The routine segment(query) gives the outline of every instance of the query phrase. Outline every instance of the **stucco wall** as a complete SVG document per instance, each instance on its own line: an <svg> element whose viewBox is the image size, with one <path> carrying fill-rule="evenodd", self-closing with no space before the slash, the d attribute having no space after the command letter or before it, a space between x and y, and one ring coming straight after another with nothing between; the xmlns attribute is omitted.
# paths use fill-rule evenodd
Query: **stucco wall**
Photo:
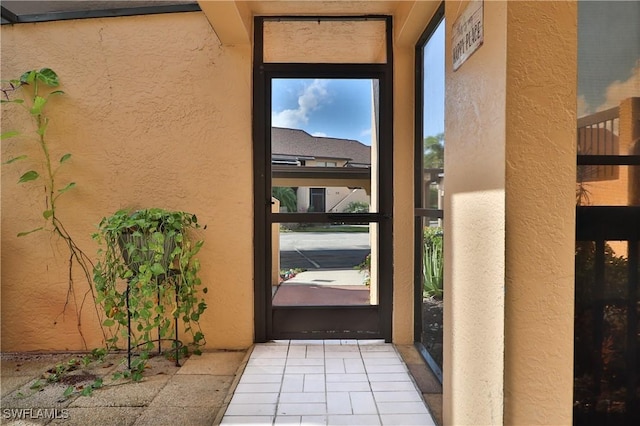
<svg viewBox="0 0 640 426"><path fill-rule="evenodd" d="M445 246L444 368L444 419L447 424L571 424L573 372L573 268L575 208L576 40L576 2L484 2L484 44L456 72L452 70L451 45L452 25L469 2L446 2L447 43L446 86L446 147L445 234L448 242Z"/></svg>
<svg viewBox="0 0 640 426"><path fill-rule="evenodd" d="M222 47L203 13L187 13L2 26L2 78L16 78L25 70L50 66L59 74L65 94L52 102L49 136L54 158L71 151L73 160L60 172L59 179L77 181L78 187L59 200L59 214L80 246L94 258L97 247L90 237L101 218L121 208L159 207L193 212L207 228L199 233L206 242L199 256L202 265L201 276L209 291L205 298L209 308L200 321L209 347L244 348L253 342L251 107L251 47ZM44 232L17 239L16 234L42 224L43 196L40 184L15 185L24 167L2 166L2 351L83 349L72 312L60 317L67 288L66 252L56 239ZM91 302L84 307L82 326L89 348L102 344ZM3 106L2 129L23 128L30 125ZM2 142L2 159L18 151L15 144ZM77 276L76 290L83 293L87 285Z"/></svg>
<svg viewBox="0 0 640 426"><path fill-rule="evenodd" d="M445 245L444 346L444 419L447 424L502 424L503 397L502 378L503 373L505 241L505 136L506 68L506 4L502 2L484 2L484 45L476 52L454 73L452 69L451 42L452 25L466 3L446 2L446 70L445 129L446 140L445 165L446 175L444 232L448 241Z"/></svg>
<svg viewBox="0 0 640 426"><path fill-rule="evenodd" d="M510 2L508 6L506 136L506 186L507 238L506 242L505 383L505 424L570 424L572 420L573 362L573 323L575 228L575 191L577 54L577 2Z"/></svg>

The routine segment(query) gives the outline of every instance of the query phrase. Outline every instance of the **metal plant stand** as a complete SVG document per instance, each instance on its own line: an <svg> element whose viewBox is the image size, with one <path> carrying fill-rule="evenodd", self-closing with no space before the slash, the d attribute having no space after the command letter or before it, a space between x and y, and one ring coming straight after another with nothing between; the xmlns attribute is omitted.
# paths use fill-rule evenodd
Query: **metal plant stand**
<svg viewBox="0 0 640 426"><path fill-rule="evenodd" d="M160 326L158 326L158 336L157 343L159 356L162 352L162 340L172 340L174 345L175 355L175 365L180 368L179 357L179 350L182 345L181 341L178 338L178 320L177 316L174 316L174 339L162 339L161 334ZM128 342L127 347L127 361L128 369L131 370L131 361L132 353L131 338L132 334L131 325L131 314L129 308L129 302L130 280L127 281L126 296ZM178 295L180 290L180 281L181 277L179 272L175 271L170 271L170 273L166 276L159 280L158 285L165 281L172 280L175 287L175 299L176 307L179 307L179 299ZM160 306L160 289L158 286L158 299L157 306ZM154 340L140 343L135 348L153 341Z"/></svg>

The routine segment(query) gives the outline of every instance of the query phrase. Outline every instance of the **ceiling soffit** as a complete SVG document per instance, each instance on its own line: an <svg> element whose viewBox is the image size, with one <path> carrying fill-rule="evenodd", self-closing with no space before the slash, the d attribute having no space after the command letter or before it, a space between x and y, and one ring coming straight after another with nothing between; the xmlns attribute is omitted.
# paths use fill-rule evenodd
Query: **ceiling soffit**
<svg viewBox="0 0 640 426"><path fill-rule="evenodd" d="M252 39L252 24L253 16L332 16L387 15L394 16L394 37L396 45L407 46L413 46L426 26L431 16L432 17L441 1L427 1L423 0L411 1L269 1L230 1L198 0L199 5L207 17L222 44L229 46L250 44Z"/></svg>

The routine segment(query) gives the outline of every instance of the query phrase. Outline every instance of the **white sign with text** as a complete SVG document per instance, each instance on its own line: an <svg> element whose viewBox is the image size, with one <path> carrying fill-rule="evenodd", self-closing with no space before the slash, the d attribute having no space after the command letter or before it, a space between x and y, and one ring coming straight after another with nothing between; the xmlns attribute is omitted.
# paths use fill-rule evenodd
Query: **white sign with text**
<svg viewBox="0 0 640 426"><path fill-rule="evenodd" d="M483 43L483 0L472 0L457 20L453 24L452 44L453 54L453 67L454 71L458 69Z"/></svg>

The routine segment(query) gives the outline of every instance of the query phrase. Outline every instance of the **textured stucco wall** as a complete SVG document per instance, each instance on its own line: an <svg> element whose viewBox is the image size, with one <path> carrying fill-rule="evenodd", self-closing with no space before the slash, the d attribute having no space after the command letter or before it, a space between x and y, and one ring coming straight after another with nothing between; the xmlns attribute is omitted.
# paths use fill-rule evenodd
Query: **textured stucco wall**
<svg viewBox="0 0 640 426"><path fill-rule="evenodd" d="M414 318L414 264L413 260L414 252L413 236L414 232L414 204L413 189L414 169L408 165L413 165L414 153L414 69L415 56L413 46L396 46L394 53L394 178L393 196L394 200L393 243L394 256L393 263L393 341L397 344L411 344L414 340L413 322ZM380 188L380 191L387 191L389 188Z"/></svg>
<svg viewBox="0 0 640 426"><path fill-rule="evenodd" d="M509 2L507 20L506 183L506 237L505 388L505 424L572 424L573 366L573 326L575 223L577 40L577 2Z"/></svg>
<svg viewBox="0 0 640 426"><path fill-rule="evenodd" d="M448 242L445 248L444 369L444 422L448 424L571 424L573 372L573 269L575 212L576 40L576 2L484 2L484 44L454 73L452 69L451 46L452 25L469 2L447 2L446 147L445 233Z"/></svg>
<svg viewBox="0 0 640 426"><path fill-rule="evenodd" d="M506 44L506 3L484 2L484 44L456 72L452 70L451 41L452 25L467 3L445 2L446 35L445 164L446 175L444 232L447 238L445 246L444 345L443 375L444 417L445 424L501 424L503 408L504 293L505 267L505 162Z"/></svg>
<svg viewBox="0 0 640 426"><path fill-rule="evenodd" d="M60 172L59 179L76 181L79 186L59 200L59 214L82 248L94 258L97 247L90 237L100 219L120 208L160 207L193 212L207 228L199 233L206 242L199 256L202 265L201 278L210 291L204 296L209 308L200 321L209 347L246 348L253 340L251 108L251 47L222 47L203 13L187 13L1 26L2 78L14 78L30 68L51 67L59 74L65 95L54 100L49 133L54 159L67 152L73 153L72 161ZM15 185L24 167L2 166L2 351L83 349L72 314L57 318L63 306L67 285L64 247L44 232L17 239L16 234L42 224L43 198L40 184ZM102 344L91 302L86 304L82 321L89 348ZM2 130L30 125L3 106ZM21 151L14 144L2 142L2 158ZM77 276L77 291L86 290L86 284Z"/></svg>

